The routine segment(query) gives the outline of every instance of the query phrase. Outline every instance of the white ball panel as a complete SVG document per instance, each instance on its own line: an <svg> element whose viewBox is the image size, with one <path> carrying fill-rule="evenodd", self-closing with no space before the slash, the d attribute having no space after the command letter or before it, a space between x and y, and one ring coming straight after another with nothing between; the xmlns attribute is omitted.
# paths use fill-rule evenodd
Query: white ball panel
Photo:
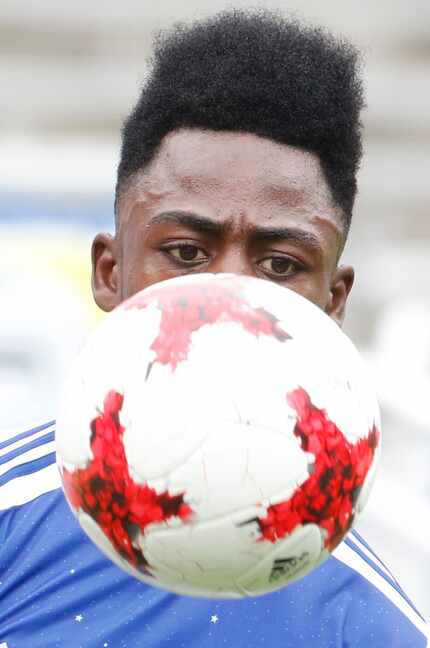
<svg viewBox="0 0 430 648"><path fill-rule="evenodd" d="M124 395L125 383L139 384L142 378L142 366L146 367L151 355L148 351L149 340L144 344L142 329L146 330L148 334L154 337L160 314L153 308L142 321L142 312L116 311L103 321L98 330L90 338L86 347L75 362L67 382L64 387L57 420L56 431L57 452L62 461L77 466L82 466L92 458L90 446L91 431L90 424L103 410L105 398L109 391L114 390ZM152 334L148 329L148 320L154 319ZM140 344L135 343L140 340Z"/></svg>
<svg viewBox="0 0 430 648"><path fill-rule="evenodd" d="M317 525L311 524L299 527L291 534L277 543L269 554L246 573L241 575L236 584L244 594L249 596L267 593L302 577L314 567L316 563L320 564L323 546L321 533ZM328 557L327 552L324 557Z"/></svg>
<svg viewBox="0 0 430 648"><path fill-rule="evenodd" d="M293 435L251 425L221 423L223 424L211 424L210 434L198 454L171 473L168 482L170 492L185 492L187 502L194 506L199 520L208 519L260 503L272 503L273 498L287 498L308 476L308 456L301 449L297 440Z"/></svg>
<svg viewBox="0 0 430 648"><path fill-rule="evenodd" d="M258 510L250 509L231 516L228 516L175 529L159 530L141 538L143 552L151 564L156 567L155 574L158 579L163 578L162 574L166 567L170 571L179 572L187 583L200 587L211 589L216 587L228 591L237 589L235 584L236 580L243 572L248 570L259 560L273 550L269 544L256 542L255 522L242 526L237 525L244 520L255 518Z"/></svg>
<svg viewBox="0 0 430 648"><path fill-rule="evenodd" d="M145 383L132 380L127 383L124 411L120 419L132 421L124 438L127 456L133 471L144 479L156 479L164 476L188 459L199 448L210 433L214 426L211 420L214 416L218 421L234 420L237 416L231 399L224 392L216 375L199 382L198 373L186 363L182 363L173 372L170 366L154 365L149 378Z"/></svg>

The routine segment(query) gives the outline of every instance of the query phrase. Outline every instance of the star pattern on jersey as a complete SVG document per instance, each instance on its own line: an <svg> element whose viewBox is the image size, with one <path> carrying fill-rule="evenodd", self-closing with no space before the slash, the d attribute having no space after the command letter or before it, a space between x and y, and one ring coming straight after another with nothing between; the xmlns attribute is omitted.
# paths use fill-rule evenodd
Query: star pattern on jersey
<svg viewBox="0 0 430 648"><path fill-rule="evenodd" d="M216 614L211 616L210 621L212 624L216 624L219 620L219 618Z"/></svg>
<svg viewBox="0 0 430 648"><path fill-rule="evenodd" d="M75 621L77 622L81 622L83 619L84 618L82 614L79 614L75 616Z"/></svg>

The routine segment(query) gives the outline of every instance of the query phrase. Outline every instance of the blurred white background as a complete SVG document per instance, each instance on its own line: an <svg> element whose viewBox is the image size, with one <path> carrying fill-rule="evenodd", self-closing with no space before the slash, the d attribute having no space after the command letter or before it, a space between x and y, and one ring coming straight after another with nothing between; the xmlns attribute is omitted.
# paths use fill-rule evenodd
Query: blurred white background
<svg viewBox="0 0 430 648"><path fill-rule="evenodd" d="M138 96L153 31L174 21L201 16L232 4L219 0L188 0L186 7L174 0L146 3L141 0L107 1L102 3L6 0L0 2L0 229L1 243L0 266L0 392L2 396L0 427L16 427L55 416L57 393L65 370L99 316L91 300L89 285L89 243L95 231L112 228L113 194L121 123ZM378 481L359 528L389 566L423 614L430 618L430 426L427 403L430 398L430 9L429 0L385 0L360 2L297 0L289 2L253 2L258 6L280 7L350 37L364 51L368 109L365 116L365 156L360 177L360 195L344 260L355 264L357 276L345 328L366 357L374 376L383 412L384 451ZM234 6L248 6L247 2L235 1Z"/></svg>

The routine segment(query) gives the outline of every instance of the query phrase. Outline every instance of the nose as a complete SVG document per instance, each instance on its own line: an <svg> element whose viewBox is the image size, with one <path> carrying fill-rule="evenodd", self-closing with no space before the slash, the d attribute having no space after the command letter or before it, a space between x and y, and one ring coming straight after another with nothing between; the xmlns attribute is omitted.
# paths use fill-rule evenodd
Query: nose
<svg viewBox="0 0 430 648"><path fill-rule="evenodd" d="M254 272L253 266L247 255L245 250L236 248L233 248L218 254L211 264L210 272L219 273L231 273L252 276Z"/></svg>

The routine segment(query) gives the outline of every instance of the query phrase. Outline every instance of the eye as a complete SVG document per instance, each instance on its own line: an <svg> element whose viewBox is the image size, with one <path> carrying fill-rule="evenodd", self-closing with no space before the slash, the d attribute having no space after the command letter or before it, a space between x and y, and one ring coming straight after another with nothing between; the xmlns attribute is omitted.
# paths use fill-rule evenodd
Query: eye
<svg viewBox="0 0 430 648"><path fill-rule="evenodd" d="M175 260L190 265L199 263L207 260L208 256L202 249L195 245L185 243L181 244L177 244L163 247L162 250L165 252Z"/></svg>
<svg viewBox="0 0 430 648"><path fill-rule="evenodd" d="M286 256L272 256L264 259L259 262L259 265L267 275L277 278L286 278L296 273L302 266L296 261Z"/></svg>

